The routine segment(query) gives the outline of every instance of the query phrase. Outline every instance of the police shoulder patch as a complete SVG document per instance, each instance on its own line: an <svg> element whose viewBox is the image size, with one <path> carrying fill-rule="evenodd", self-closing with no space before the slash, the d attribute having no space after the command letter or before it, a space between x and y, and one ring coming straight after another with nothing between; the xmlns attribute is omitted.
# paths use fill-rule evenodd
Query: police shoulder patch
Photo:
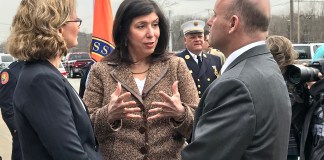
<svg viewBox="0 0 324 160"><path fill-rule="evenodd" d="M3 85L7 83L9 80L9 76L8 72L5 71L1 73L1 84L3 84Z"/></svg>

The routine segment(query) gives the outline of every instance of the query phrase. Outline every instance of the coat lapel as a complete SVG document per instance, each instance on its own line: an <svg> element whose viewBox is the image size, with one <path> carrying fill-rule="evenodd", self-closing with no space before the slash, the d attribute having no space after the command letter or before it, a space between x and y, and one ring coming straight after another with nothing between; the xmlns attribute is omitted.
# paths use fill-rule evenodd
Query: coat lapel
<svg viewBox="0 0 324 160"><path fill-rule="evenodd" d="M165 62L156 62L152 64L149 70L149 72L146 78L145 85L142 94L145 97L152 88L165 76L169 68L169 62L168 64L166 60Z"/></svg>
<svg viewBox="0 0 324 160"><path fill-rule="evenodd" d="M130 70L130 66L128 65L117 65L115 69L110 72L111 76L117 81L121 83L122 87L124 88L134 96L142 103L143 103L142 98L140 94L133 76Z"/></svg>
<svg viewBox="0 0 324 160"><path fill-rule="evenodd" d="M199 77L203 76L207 70L207 66L208 67L210 63L209 60L205 54L203 54L202 59L203 59L201 68L200 68L198 76Z"/></svg>
<svg viewBox="0 0 324 160"><path fill-rule="evenodd" d="M184 55L184 57L183 57L189 69L192 70L193 73L198 76L199 74L199 68L197 63L193 58L188 51L189 50L185 50Z"/></svg>
<svg viewBox="0 0 324 160"><path fill-rule="evenodd" d="M130 66L128 65L120 65L116 66L116 69L112 70L110 73L113 78L117 81L121 83L122 87L123 87L139 100L142 104L143 102L142 96L143 97L145 97L150 90L165 76L168 70L169 66L170 65L166 62L156 62L151 65L146 78L144 88L141 96L139 93L139 91L133 76L130 70Z"/></svg>

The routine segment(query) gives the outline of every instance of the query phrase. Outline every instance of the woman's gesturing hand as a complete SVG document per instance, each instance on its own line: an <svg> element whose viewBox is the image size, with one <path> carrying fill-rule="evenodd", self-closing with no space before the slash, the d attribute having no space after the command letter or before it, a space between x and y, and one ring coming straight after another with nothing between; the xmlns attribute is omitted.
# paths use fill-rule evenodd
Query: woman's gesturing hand
<svg viewBox="0 0 324 160"><path fill-rule="evenodd" d="M167 95L165 92L161 91L159 92L160 96L162 96L165 101L163 102L152 102L152 104L150 104L156 108L153 109L151 109L147 112L151 113L154 113L154 115L153 115L148 118L148 120L152 120L160 118L172 118L176 121L181 122L185 117L185 109L181 102L179 90L178 92L178 81L177 81L173 83L172 88L172 96Z"/></svg>
<svg viewBox="0 0 324 160"><path fill-rule="evenodd" d="M142 110L138 107L136 107L136 102L134 101L127 101L128 98L130 98L131 94L132 93L128 92L121 94L122 88L121 89L121 85L118 81L117 87L114 93L111 94L111 98L108 107L109 122L111 123L116 120L128 118L141 118L140 111Z"/></svg>

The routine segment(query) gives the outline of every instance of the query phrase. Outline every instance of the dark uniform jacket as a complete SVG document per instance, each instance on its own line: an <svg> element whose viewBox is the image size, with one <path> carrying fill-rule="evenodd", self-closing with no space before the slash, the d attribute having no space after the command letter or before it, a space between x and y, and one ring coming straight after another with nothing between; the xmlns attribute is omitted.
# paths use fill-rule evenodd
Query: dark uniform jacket
<svg viewBox="0 0 324 160"><path fill-rule="evenodd" d="M197 63L190 54L188 50L187 49L182 52L177 54L177 56L182 57L185 61L194 80L197 88L198 90L199 98L203 94L206 89L219 75L221 67L221 59L217 56L209 54L203 54L202 59L202 65L200 69Z"/></svg>
<svg viewBox="0 0 324 160"><path fill-rule="evenodd" d="M0 105L2 117L8 128L12 136L12 160L22 160L20 146L19 142L18 135L14 119L14 114L12 101L13 99L13 94L16 87L17 81L18 78L21 70L24 64L24 61L16 61L12 63L11 63L8 68L4 69L1 73L0 94Z"/></svg>
<svg viewBox="0 0 324 160"><path fill-rule="evenodd" d="M27 61L20 75L14 95L13 101L15 117L24 160L49 160L53 159L66 160L95 160L102 158L97 150L97 146L90 120L88 113L81 100L78 96L76 92L69 83L55 67L49 61Z"/></svg>
<svg viewBox="0 0 324 160"><path fill-rule="evenodd" d="M84 73L81 78L80 80L79 95L82 99L83 98L86 87L86 85L88 77L92 64L90 63L86 65L83 69L83 73Z"/></svg>
<svg viewBox="0 0 324 160"><path fill-rule="evenodd" d="M300 156L300 160L323 160L324 158L324 148L323 150L324 142L324 129L323 131L324 121L323 115L324 107L324 79L321 79L311 86L309 92L311 96L310 104L306 105L305 103L302 107L304 108L308 108L308 111L307 111L303 122L301 139Z"/></svg>
<svg viewBox="0 0 324 160"><path fill-rule="evenodd" d="M286 85L278 66L266 45L259 45L243 53L229 65L219 78L214 81L206 90L201 99L195 114L192 141L182 152L182 158L185 160L279 160L286 160L287 156L289 132L291 119L291 106Z"/></svg>

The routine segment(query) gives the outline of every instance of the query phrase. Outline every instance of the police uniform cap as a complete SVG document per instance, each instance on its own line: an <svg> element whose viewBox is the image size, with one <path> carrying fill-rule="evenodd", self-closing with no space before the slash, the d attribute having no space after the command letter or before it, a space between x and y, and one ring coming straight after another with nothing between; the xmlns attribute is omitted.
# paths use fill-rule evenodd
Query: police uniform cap
<svg viewBox="0 0 324 160"><path fill-rule="evenodd" d="M204 32L205 22L201 20L192 20L187 22L186 22L181 25L181 30L182 30L184 35L190 33L190 34L197 33L202 33Z"/></svg>

